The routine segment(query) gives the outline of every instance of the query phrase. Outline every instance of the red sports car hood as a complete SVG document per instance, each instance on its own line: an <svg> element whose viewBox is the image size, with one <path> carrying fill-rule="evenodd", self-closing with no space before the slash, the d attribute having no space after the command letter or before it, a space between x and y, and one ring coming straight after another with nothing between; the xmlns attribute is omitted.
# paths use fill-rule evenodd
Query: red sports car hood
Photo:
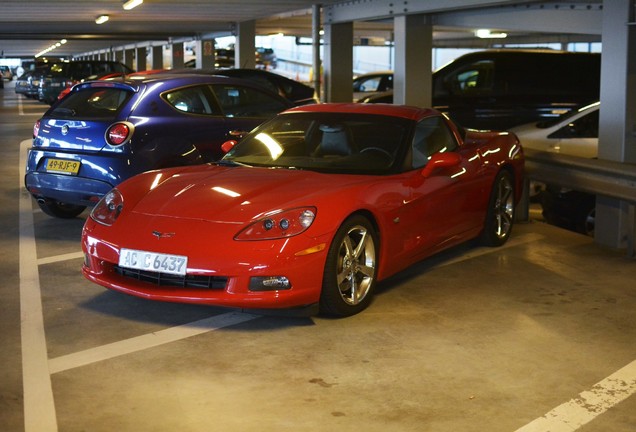
<svg viewBox="0 0 636 432"><path fill-rule="evenodd" d="M334 192L334 188L341 188L368 181L365 176L323 174L307 171L258 168L206 166L199 169L192 169L179 172L166 178L157 178L161 173L147 175L144 185L147 191L133 208L134 212L146 215L172 217L223 222L244 222L269 211L307 205L317 205L319 200L324 199L326 194Z"/></svg>

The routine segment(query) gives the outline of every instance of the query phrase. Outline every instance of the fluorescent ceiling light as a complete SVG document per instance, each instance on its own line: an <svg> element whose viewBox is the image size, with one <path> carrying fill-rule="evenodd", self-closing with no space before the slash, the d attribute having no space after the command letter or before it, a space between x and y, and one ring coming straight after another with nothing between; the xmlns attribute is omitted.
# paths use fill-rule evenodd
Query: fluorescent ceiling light
<svg viewBox="0 0 636 432"><path fill-rule="evenodd" d="M507 33L499 32L501 33L492 33L491 30L485 29L480 29L475 32L476 36L480 38L505 38L507 37Z"/></svg>
<svg viewBox="0 0 636 432"><path fill-rule="evenodd" d="M102 24L109 20L109 16L107 15L100 15L95 19L95 23L98 24Z"/></svg>
<svg viewBox="0 0 636 432"><path fill-rule="evenodd" d="M123 5L123 9L128 10L130 10L138 6L143 3L143 0L127 0Z"/></svg>

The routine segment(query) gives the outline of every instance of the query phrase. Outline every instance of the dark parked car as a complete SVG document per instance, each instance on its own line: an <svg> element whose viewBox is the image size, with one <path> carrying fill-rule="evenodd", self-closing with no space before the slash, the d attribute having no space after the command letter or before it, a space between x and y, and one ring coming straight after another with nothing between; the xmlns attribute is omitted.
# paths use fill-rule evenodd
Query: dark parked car
<svg viewBox="0 0 636 432"><path fill-rule="evenodd" d="M167 74L161 75L155 74L141 80L92 81L76 85L68 95L48 110L35 126L33 146L28 153L25 181L26 187L46 214L57 217L68 218L77 216L87 206L93 205L114 186L133 175L156 168L195 164L216 160L222 155L221 144L229 139L245 134L264 121L292 105L289 101L245 80L209 75Z"/></svg>
<svg viewBox="0 0 636 432"><path fill-rule="evenodd" d="M256 49L256 67L266 69L275 69L277 66L277 56L272 48L258 47Z"/></svg>
<svg viewBox="0 0 636 432"><path fill-rule="evenodd" d="M37 99L38 95L39 80L43 72L43 68L38 68L29 70L16 79L15 90L16 94L21 94L29 98Z"/></svg>
<svg viewBox="0 0 636 432"><path fill-rule="evenodd" d="M38 99L46 103L52 104L57 100L58 96L64 89L73 85L90 76L108 73L115 73L128 74L134 71L122 63L111 61L81 61L63 62L55 62L45 67L39 80Z"/></svg>
<svg viewBox="0 0 636 432"><path fill-rule="evenodd" d="M238 68L238 69L221 68L212 70L199 69L167 70L161 73L182 73L211 75L209 74L245 79L262 86L275 93L287 99L297 106L309 104L318 103L315 94L314 88L288 78L279 74L259 69Z"/></svg>
<svg viewBox="0 0 636 432"><path fill-rule="evenodd" d="M224 69L214 71L214 74L238 78L246 79L261 85L289 100L296 105L303 105L316 103L318 102L315 96L315 89L311 87L278 74L259 69L244 69Z"/></svg>
<svg viewBox="0 0 636 432"><path fill-rule="evenodd" d="M466 54L434 72L432 93L433 107L447 114L455 121L465 127L481 129L506 129L526 123L554 118L579 107L599 100L600 86L600 54L567 52L543 50L488 50ZM365 98L362 102L373 103L392 102L392 91Z"/></svg>

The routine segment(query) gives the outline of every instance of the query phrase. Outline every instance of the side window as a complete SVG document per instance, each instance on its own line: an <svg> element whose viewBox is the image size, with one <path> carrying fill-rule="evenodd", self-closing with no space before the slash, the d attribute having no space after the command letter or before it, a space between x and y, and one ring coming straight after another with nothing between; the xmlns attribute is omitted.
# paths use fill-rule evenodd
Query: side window
<svg viewBox="0 0 636 432"><path fill-rule="evenodd" d="M563 127L551 134L548 138L598 138L599 118L599 111L595 111L576 120Z"/></svg>
<svg viewBox="0 0 636 432"><path fill-rule="evenodd" d="M379 91L380 84L382 77L378 76L373 76L375 77L370 77L366 79L358 80L354 82L354 87L353 92L372 92Z"/></svg>
<svg viewBox="0 0 636 432"><path fill-rule="evenodd" d="M494 62L491 60L482 60L462 68L445 79L445 86L450 93L456 95L479 95L488 94L493 90L494 74Z"/></svg>
<svg viewBox="0 0 636 432"><path fill-rule="evenodd" d="M194 86L192 87L182 88L163 95L164 99L176 109L183 112L195 114L220 115L221 113L217 111L206 96L207 86Z"/></svg>
<svg viewBox="0 0 636 432"><path fill-rule="evenodd" d="M412 144L412 169L424 167L434 153L451 152L457 150L457 143L443 118L439 116L425 118L424 120L417 124Z"/></svg>
<svg viewBox="0 0 636 432"><path fill-rule="evenodd" d="M282 101L256 89L232 85L213 85L213 91L225 115L229 117L270 117L285 109L287 107Z"/></svg>

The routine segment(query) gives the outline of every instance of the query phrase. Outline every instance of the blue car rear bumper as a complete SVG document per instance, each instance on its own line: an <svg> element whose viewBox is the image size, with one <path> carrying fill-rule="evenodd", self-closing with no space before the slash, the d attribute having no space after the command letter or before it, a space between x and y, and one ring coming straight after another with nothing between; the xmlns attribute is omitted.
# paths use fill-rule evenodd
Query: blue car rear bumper
<svg viewBox="0 0 636 432"><path fill-rule="evenodd" d="M134 174L130 166L128 159L101 155L72 155L36 150L31 149L28 154L25 181L25 186L34 198L45 198L68 204L87 206L93 206L109 191L115 186ZM81 163L79 171L76 175L53 172L47 172L45 165L48 158L79 161Z"/></svg>

